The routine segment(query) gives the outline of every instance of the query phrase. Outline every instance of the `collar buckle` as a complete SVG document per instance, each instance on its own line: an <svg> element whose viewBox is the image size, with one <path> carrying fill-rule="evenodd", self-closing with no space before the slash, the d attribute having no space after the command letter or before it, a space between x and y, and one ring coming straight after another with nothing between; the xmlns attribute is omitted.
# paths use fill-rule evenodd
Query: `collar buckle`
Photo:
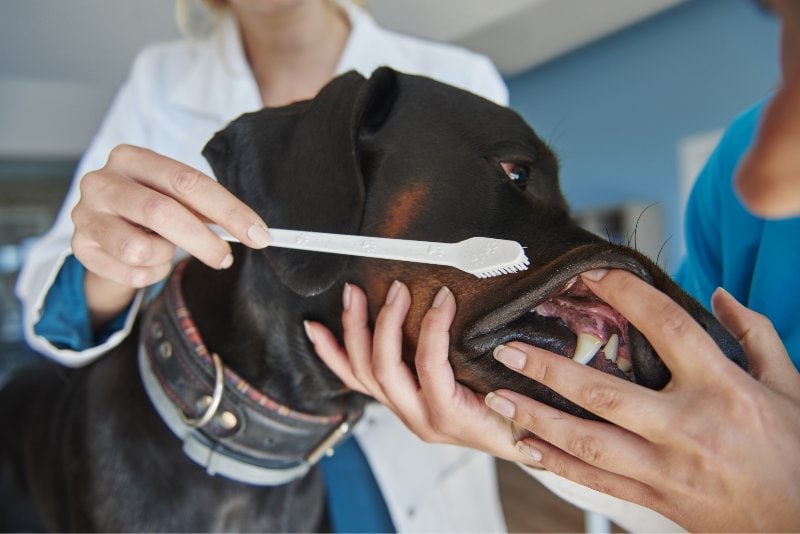
<svg viewBox="0 0 800 534"><path fill-rule="evenodd" d="M331 457L334 453L334 449L344 438L348 436L352 427L352 420L345 420L338 425L332 432L313 449L309 453L306 458L309 465L314 465L324 456Z"/></svg>

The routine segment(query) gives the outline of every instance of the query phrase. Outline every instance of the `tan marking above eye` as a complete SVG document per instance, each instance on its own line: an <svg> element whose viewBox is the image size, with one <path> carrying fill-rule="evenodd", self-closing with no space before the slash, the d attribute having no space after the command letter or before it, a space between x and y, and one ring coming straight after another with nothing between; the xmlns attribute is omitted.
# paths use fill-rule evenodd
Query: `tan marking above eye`
<svg viewBox="0 0 800 534"><path fill-rule="evenodd" d="M388 237L397 237L402 236L405 231L416 218L416 213L424 203L424 199L428 194L429 190L427 186L421 183L417 183L397 194L392 200L392 205L388 208L383 226L383 233Z"/></svg>

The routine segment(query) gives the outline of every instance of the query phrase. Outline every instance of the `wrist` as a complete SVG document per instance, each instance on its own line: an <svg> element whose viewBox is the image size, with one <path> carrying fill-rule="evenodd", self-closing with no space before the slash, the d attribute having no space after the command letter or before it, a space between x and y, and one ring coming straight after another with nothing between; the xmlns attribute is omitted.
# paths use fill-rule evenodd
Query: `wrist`
<svg viewBox="0 0 800 534"><path fill-rule="evenodd" d="M136 288L117 283L87 270L84 279L84 290L88 309L93 329L97 329L116 317L128 307L136 293Z"/></svg>

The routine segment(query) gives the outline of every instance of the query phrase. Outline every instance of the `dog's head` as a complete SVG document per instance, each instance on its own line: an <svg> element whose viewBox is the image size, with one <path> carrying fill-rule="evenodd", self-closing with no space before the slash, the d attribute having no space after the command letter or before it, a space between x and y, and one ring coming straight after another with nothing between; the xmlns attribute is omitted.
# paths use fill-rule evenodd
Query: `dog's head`
<svg viewBox="0 0 800 534"><path fill-rule="evenodd" d="M589 364L652 388L663 388L671 375L649 344L625 319L596 297L580 282L579 273L595 268L626 268L674 298L703 325L732 360L744 367L748 364L739 345L705 309L683 292L649 260L633 250L606 242L574 224L558 185L558 163L553 153L516 113L470 93L428 79L381 68L369 80L350 72L329 83L314 100L244 115L210 140L204 152L221 182L261 214L273 227L456 243L473 235L509 239L523 244L532 264L526 272L481 280L453 268L269 248L262 252L249 252L262 270L290 289L298 300L314 300L325 310L337 309L343 282L353 282L366 289L374 315L393 279L407 282L414 301L404 328L406 360L413 361L421 319L440 286L448 285L460 306L451 331L451 358L458 380L481 392L506 386L573 413L587 414L543 386L510 371L495 361L490 352L499 344L519 340L573 357L580 337L606 345ZM339 333L338 315L300 306L301 313L321 315Z"/></svg>

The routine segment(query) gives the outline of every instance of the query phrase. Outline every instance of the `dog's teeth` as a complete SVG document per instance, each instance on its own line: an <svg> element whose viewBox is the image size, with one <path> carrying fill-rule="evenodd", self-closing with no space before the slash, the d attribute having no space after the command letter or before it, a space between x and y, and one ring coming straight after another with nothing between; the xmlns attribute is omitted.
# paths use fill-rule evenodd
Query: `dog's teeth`
<svg viewBox="0 0 800 534"><path fill-rule="evenodd" d="M603 345L603 340L589 333L580 333L577 337L576 349L572 359L584 365L588 363L597 353Z"/></svg>
<svg viewBox="0 0 800 534"><path fill-rule="evenodd" d="M630 360L623 358L621 358L616 361L618 367L621 371L626 373L631 371L632 367L632 364Z"/></svg>
<svg viewBox="0 0 800 534"><path fill-rule="evenodd" d="M617 360L619 345L619 337L617 334L613 334L609 339L604 348L604 352L605 358L615 363Z"/></svg>

